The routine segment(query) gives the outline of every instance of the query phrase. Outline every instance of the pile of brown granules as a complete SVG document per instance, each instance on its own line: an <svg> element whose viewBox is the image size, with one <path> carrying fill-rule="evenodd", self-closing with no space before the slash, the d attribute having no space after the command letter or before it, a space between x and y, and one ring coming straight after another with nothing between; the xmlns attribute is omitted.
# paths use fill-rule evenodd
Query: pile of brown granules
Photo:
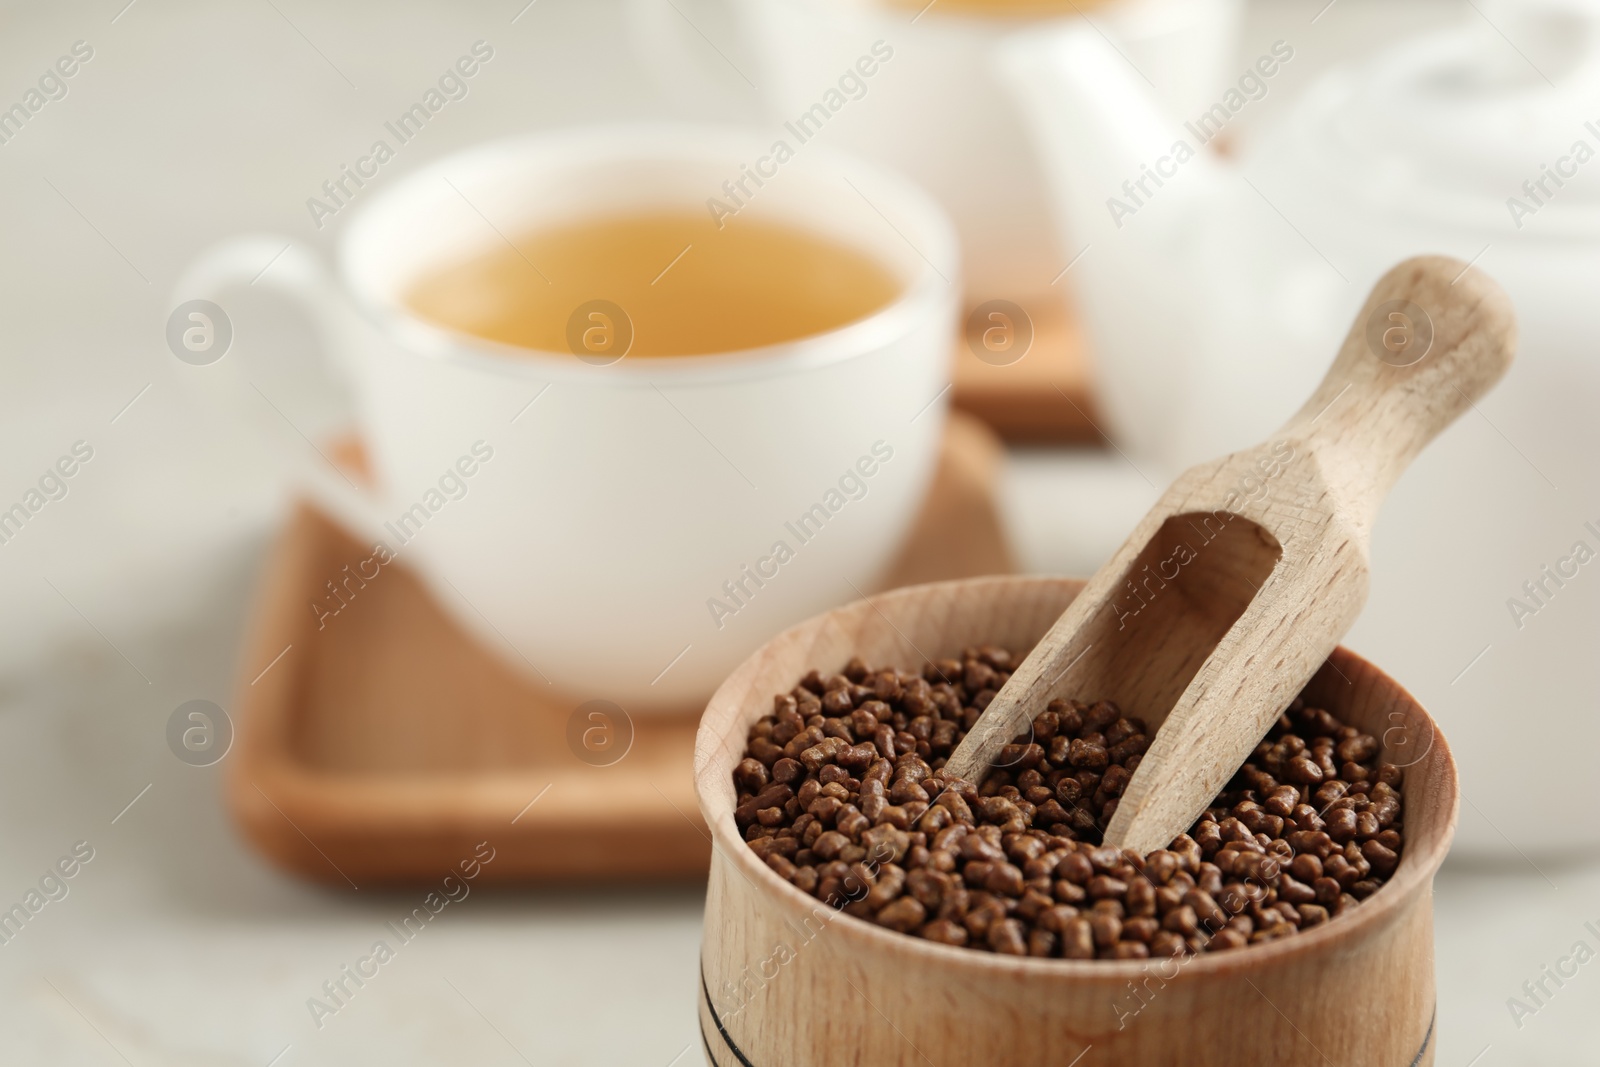
<svg viewBox="0 0 1600 1067"><path fill-rule="evenodd" d="M1396 868L1402 846L1400 769L1376 762L1378 741L1297 699L1190 832L1146 856L1101 845L1101 833L1150 740L1146 725L1107 702L1052 701L1027 733L1005 748L981 788L939 770L1009 676L1013 658L1004 650L988 646L927 664L920 676L850 662L840 674L823 678L813 671L750 729L746 755L734 769L737 825L756 854L793 885L852 916L945 944L1039 957L1126 959L1225 950L1284 937L1329 921L1377 890Z"/></svg>

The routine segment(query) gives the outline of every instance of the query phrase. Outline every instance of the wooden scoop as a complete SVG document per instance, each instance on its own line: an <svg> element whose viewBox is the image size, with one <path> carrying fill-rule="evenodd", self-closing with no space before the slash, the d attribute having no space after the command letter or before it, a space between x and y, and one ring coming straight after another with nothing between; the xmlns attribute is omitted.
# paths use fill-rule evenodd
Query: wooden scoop
<svg viewBox="0 0 1600 1067"><path fill-rule="evenodd" d="M1429 256L1404 261L1378 281L1317 392L1270 442L1191 469L1179 477L1022 663L948 761L946 772L980 782L1000 752L1054 697L1112 701L1157 729L1104 834L1109 844L1143 853L1163 847L1189 828L1336 646L1358 614L1367 594L1369 533L1376 512L1388 490L1421 449L1505 374L1515 349L1514 315L1509 300L1493 280L1452 258Z"/></svg>

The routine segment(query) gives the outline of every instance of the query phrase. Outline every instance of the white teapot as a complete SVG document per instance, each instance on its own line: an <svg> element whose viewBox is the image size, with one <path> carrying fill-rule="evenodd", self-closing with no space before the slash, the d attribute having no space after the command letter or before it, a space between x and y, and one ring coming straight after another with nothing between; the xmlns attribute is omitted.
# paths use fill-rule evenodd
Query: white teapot
<svg viewBox="0 0 1600 1067"><path fill-rule="evenodd" d="M1023 104L1044 158L1060 229L1082 257L1068 276L1095 355L1099 397L1113 442L1153 477L1260 440L1311 389L1374 280L1397 260L1426 251L1452 254L1495 276L1516 302L1522 335L1518 362L1500 387L1427 450L1396 488L1374 535L1372 597L1351 641L1411 687L1446 728L1463 770L1461 849L1504 854L1600 844L1600 820L1591 813L1589 755L1600 741L1600 664L1592 651L1600 621L1600 507L1600 359L1600 12L1594 4L1546 2L1488 7L1460 27L1396 43L1357 65L1328 72L1277 122L1228 159L1212 150L1297 57L1292 39L1240 61L1238 77L1200 114L1164 114L1141 78L1100 35L1079 27L1016 38L1005 52L1004 71ZM1419 752L1434 739L1388 738Z"/></svg>

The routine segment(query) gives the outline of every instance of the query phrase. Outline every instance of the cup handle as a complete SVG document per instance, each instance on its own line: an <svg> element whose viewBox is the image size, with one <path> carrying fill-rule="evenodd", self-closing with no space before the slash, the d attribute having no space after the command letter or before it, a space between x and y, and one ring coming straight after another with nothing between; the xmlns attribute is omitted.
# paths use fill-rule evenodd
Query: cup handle
<svg viewBox="0 0 1600 1067"><path fill-rule="evenodd" d="M180 276L173 290L173 307L202 299L221 306L228 293L249 286L268 290L305 309L317 334L321 369L347 399L353 371L341 357L353 326L352 313L339 296L331 274L315 251L286 237L261 234L233 237L202 251ZM215 360L185 360L197 364L184 370L183 379L203 403L247 424L285 466L288 479L353 530L365 534L381 529L381 501L373 488L360 486L326 451L325 428L301 429L250 377L248 365L241 355L224 350ZM348 402L342 403L344 425L353 427L354 419ZM189 317L208 331L216 329L216 322ZM230 319L227 325L230 335L235 326Z"/></svg>

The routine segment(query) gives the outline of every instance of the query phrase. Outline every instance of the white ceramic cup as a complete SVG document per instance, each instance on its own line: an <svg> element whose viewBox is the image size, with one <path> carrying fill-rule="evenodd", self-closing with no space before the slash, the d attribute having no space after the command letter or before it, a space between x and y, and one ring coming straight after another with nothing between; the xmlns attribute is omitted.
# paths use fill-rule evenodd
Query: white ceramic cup
<svg viewBox="0 0 1600 1067"><path fill-rule="evenodd" d="M180 283L177 298L226 300L229 286L272 283L308 304L354 401L356 426L376 469L377 489L356 491L255 395L249 361L237 353L191 372L214 399L273 429L320 501L423 577L439 601L464 626L523 670L577 699L607 698L632 711L700 702L744 655L782 628L869 589L902 541L931 477L941 433L960 286L958 245L951 227L930 198L897 176L818 146L805 146L749 199L742 212L798 226L869 254L901 281L899 298L865 319L816 336L737 353L588 364L569 352L536 352L453 332L414 316L402 298L419 276L539 226L637 209L706 210L705 201L768 151L767 139L698 127L627 126L548 133L493 143L441 160L370 196L342 231L331 277L313 254L278 237L237 238L204 254Z"/></svg>
<svg viewBox="0 0 1600 1067"><path fill-rule="evenodd" d="M1082 245L1062 246L1049 222L1052 210L1040 164L1018 107L995 71L1001 41L1048 25L1087 21L1116 40L1120 50L1174 112L1189 113L1212 103L1235 47L1241 0L1120 0L1111 4L1064 5L1054 16L990 15L868 0L632 0L633 29L644 57L674 69L695 65L720 74L730 60L709 50L703 34L733 22L755 60L752 71L777 137L820 104L828 110L814 137L893 167L925 186L951 214L961 238L969 303L1003 298L1023 304L1061 297L1052 284ZM873 74L861 76L863 58Z"/></svg>

